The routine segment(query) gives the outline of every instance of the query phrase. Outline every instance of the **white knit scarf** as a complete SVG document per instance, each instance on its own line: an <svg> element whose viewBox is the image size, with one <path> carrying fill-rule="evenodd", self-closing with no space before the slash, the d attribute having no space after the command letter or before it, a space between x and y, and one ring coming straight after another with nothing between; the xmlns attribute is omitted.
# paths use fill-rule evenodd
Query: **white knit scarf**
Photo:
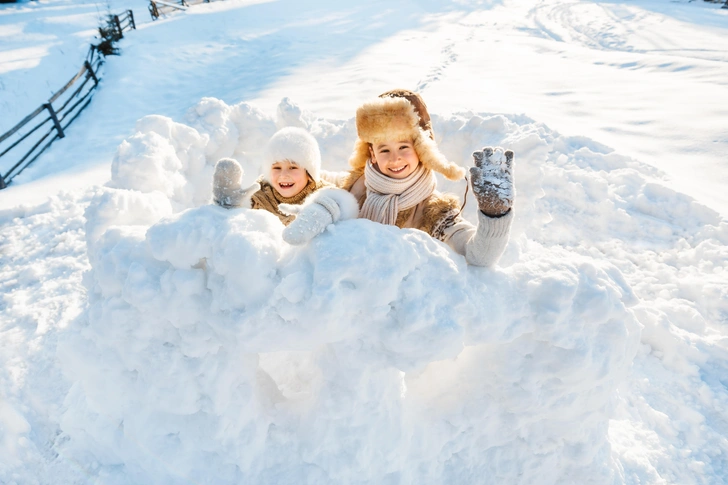
<svg viewBox="0 0 728 485"><path fill-rule="evenodd" d="M413 173L402 179L391 178L379 172L373 165L368 159L365 169L365 184L367 191L367 197L360 211L359 217L367 219L384 224L395 225L398 213L413 207L430 196L436 188L436 179L433 171L426 168L420 163Z"/></svg>

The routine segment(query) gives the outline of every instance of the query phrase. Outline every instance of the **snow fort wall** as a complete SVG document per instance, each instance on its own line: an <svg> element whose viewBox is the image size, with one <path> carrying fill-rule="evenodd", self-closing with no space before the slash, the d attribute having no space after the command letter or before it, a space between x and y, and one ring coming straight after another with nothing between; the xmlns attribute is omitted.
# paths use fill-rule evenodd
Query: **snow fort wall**
<svg viewBox="0 0 728 485"><path fill-rule="evenodd" d="M512 251L497 271L468 267L462 258L424 233L357 220L336 224L305 247L290 247L282 241L280 220L265 211L223 209L208 203L212 165L221 155L238 158L252 180L262 142L282 123L303 123L318 137L325 157L340 157L354 144L352 121L309 120L286 99L276 121L245 103L231 107L207 98L189 112L189 127L155 115L139 121L137 133L119 147L110 186L100 192L87 211L87 243L92 269L88 275L89 309L58 349L64 371L74 383L66 399L61 425L69 439L63 451L108 483L318 483L614 483L619 471L611 459L607 430L615 392L630 365L639 341L639 327L629 307L635 299L616 267L580 256L564 248L531 245L528 258ZM473 114L467 121L455 117L437 132L452 133L451 153L465 151L468 143L495 144L512 130L506 117ZM516 142L538 154L545 147L531 126Z"/></svg>

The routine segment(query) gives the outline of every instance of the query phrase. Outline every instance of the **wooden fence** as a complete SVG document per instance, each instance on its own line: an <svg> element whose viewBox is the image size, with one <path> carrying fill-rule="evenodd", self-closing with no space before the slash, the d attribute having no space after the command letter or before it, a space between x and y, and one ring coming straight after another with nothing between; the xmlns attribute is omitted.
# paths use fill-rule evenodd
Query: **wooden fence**
<svg viewBox="0 0 728 485"><path fill-rule="evenodd" d="M203 3L210 3L212 0L149 0L148 10L149 10L152 20L156 20L162 16L170 13L187 10L191 5L195 5Z"/></svg>
<svg viewBox="0 0 728 485"><path fill-rule="evenodd" d="M8 131L0 136L0 162L16 157L12 167L4 174L0 172L0 189L4 189L12 180L39 157L54 141L65 137L65 132L68 127L89 104L98 85L100 68L103 64L105 52L102 46L108 39L104 38L100 45L91 45L87 57L78 73L70 80L46 102ZM120 16L111 15L108 22L116 39L122 38L124 30L136 29L132 11L128 10Z"/></svg>
<svg viewBox="0 0 728 485"><path fill-rule="evenodd" d="M112 15L111 18L116 26L120 37L122 39L124 31L132 30L136 30L135 22L134 20L133 11L129 9L120 15Z"/></svg>

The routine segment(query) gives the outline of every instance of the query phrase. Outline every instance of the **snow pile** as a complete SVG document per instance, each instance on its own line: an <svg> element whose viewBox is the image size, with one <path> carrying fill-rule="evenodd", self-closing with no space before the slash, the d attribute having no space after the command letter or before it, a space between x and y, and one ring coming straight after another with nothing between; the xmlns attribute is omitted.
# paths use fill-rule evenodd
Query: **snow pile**
<svg viewBox="0 0 728 485"><path fill-rule="evenodd" d="M88 206L86 231L91 271L87 279L90 303L86 318L59 348L59 357L72 384L60 426L69 439L63 453L108 483L475 483L486 479L506 483L612 483L620 469L611 459L607 433L617 385L625 376L639 345L639 325L629 308L636 300L616 267L559 248L528 247L529 257L518 258L526 243L515 242L500 271L468 267L462 258L424 233L355 220L333 226L305 247L290 247L281 240L281 222L268 212L243 209L230 211L208 204L211 166L219 156L238 157L252 178L260 142L282 124L302 123L318 137L326 161L347 152L353 143L352 122L309 118L288 101L281 104L277 122L244 103L231 107L207 98L189 112L189 127L155 115L139 121L139 132L122 144L115 160L112 183ZM438 133L449 133L449 156L472 149L475 138L492 145L511 135L511 145L535 155L546 143L532 124L486 115L465 115L447 120ZM522 177L524 187L538 182L540 170ZM518 199L525 209L538 197Z"/></svg>
<svg viewBox="0 0 728 485"><path fill-rule="evenodd" d="M205 98L187 112L189 126L158 115L145 116L137 122L135 134L122 142L113 160L110 187L133 190L145 193L160 193L168 198L175 211L204 204L210 199L212 175L216 161L225 157L236 158L245 168L245 183L254 181L259 171L259 156L267 141L280 125L301 124L301 109L284 99L278 110L280 119L278 123L247 102L231 106L213 98Z"/></svg>
<svg viewBox="0 0 728 485"><path fill-rule="evenodd" d="M56 358L56 344L59 332L68 327L85 310L85 290L82 280L83 272L90 269L86 256L86 246L84 238L84 210L91 196L81 198L68 193L61 193L39 206L0 210L0 333L0 484L26 484L53 483L53 479L40 477L56 477L67 469L66 464L52 463L57 454L53 447L52 439L60 434L57 423L63 408L62 403L68 388ZM66 484L71 481L55 480Z"/></svg>

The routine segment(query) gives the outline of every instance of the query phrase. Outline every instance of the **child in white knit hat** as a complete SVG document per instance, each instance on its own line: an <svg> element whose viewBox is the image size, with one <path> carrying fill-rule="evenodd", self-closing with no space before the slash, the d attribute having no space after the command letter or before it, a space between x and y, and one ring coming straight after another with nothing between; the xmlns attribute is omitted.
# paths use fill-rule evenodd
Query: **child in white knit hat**
<svg viewBox="0 0 728 485"><path fill-rule="evenodd" d="M475 164L470 170L472 187L479 206L478 225L474 226L461 216L461 204L457 196L437 192L434 172L438 172L451 180L462 179L466 173L464 169L446 159L436 145L429 115L424 102L418 94L405 90L393 90L380 95L377 99L364 104L357 109L356 120L358 137L350 161L352 171L323 175L355 196L360 208L359 217L404 228L419 229L446 243L465 258L469 264L480 266L493 266L501 256L507 243L513 216L512 206L515 192L513 187L512 170L513 151L487 147L473 153Z"/></svg>
<svg viewBox="0 0 728 485"><path fill-rule="evenodd" d="M321 158L318 143L312 135L301 128L288 127L280 130L271 137L264 150L265 171L257 182L245 189L241 189L242 169L239 163L233 159L223 158L217 162L213 182L213 199L216 204L226 208L237 208L241 207L266 210L277 216L284 225L288 226L284 232L284 239L298 245L310 232L320 233L328 224L347 218L355 218L358 211L355 199L349 194L320 179ZM305 215L294 224L295 216L305 207L309 207Z"/></svg>

